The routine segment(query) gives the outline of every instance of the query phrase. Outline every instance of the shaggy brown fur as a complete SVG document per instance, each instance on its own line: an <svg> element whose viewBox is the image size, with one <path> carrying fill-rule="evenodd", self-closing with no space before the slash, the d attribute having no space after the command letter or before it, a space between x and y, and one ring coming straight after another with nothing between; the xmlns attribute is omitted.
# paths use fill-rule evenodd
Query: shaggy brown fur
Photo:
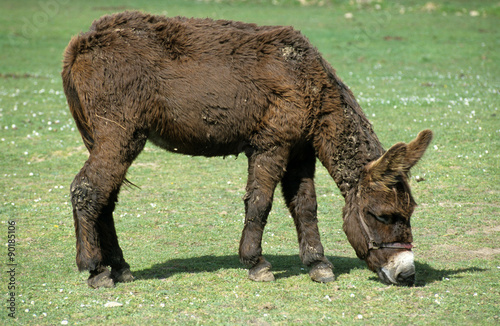
<svg viewBox="0 0 500 326"><path fill-rule="evenodd" d="M316 281L333 281L331 265L325 257L317 226L317 206L313 180L316 156L327 169L346 198L344 213L345 231L356 252L374 270L386 261L394 251L379 249L375 255L368 252L366 236L353 216L361 214L379 242L412 242L409 219L415 204L411 197L407 181L407 172L421 157L431 138L431 131L425 131L413 143L396 145L383 156L384 151L371 126L351 92L336 75L331 67L303 35L290 27L260 26L238 22L206 19L168 18L136 12L123 12L94 21L89 31L73 38L65 50L62 77L68 104L90 156L70 187L77 241L77 264L80 270L90 270L89 286L112 286L115 281L131 281L132 277L117 240L112 214L128 168L149 140L167 150L190 155L221 156L244 152L248 158L248 180L244 199L246 215L239 251L242 262L251 266L250 279L271 281L270 264L262 257L261 240L277 183L281 182L285 199L296 224L302 262L312 267L311 276ZM378 222L371 214L392 216L389 223ZM105 267L112 266L111 274Z"/></svg>

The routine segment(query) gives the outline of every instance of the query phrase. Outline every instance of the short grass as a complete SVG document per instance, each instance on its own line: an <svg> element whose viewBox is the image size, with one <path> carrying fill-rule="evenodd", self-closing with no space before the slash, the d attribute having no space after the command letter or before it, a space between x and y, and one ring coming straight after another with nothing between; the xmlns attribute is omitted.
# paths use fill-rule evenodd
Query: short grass
<svg viewBox="0 0 500 326"><path fill-rule="evenodd" d="M491 325L500 323L500 213L500 111L500 42L498 1L337 1L300 1L311 4L305 7L297 1L94 1L24 1L0 2L0 228L1 296L0 324L52 325L139 324L252 324ZM300 263L293 224L278 193L264 236L264 247L278 280L266 284L249 282L236 256L242 224L246 161L245 156L211 159L170 154L149 145L129 171L129 178L142 189L123 189L116 212L116 222L121 246L137 280L112 289L90 290L85 283L87 275L78 273L75 264L74 232L68 186L88 156L67 109L59 75L62 53L71 36L87 29L91 21L105 14L128 9L139 9L159 14L234 19L266 24L294 25L310 38L354 92L386 148L397 141L409 141L422 129L431 128L436 137L421 163L413 170L412 188L419 205L413 217L417 274L416 287L404 288L382 285L355 255L342 231L341 212L343 201L333 181L322 167L317 168L317 185L321 234L328 258L334 263L337 281L328 285L313 283ZM8 317L7 303L9 278L7 249L8 221L16 221L16 320ZM107 302L120 302L122 307L105 307ZM416 175L426 180L417 184Z"/></svg>

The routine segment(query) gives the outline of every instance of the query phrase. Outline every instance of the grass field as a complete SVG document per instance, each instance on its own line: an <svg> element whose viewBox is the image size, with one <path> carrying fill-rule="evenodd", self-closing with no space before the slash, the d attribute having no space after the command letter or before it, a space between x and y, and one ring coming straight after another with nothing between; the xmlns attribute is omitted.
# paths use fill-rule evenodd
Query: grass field
<svg viewBox="0 0 500 326"><path fill-rule="evenodd" d="M25 0L0 2L0 240L1 292L0 324L46 325L199 324L253 324L500 325L500 88L500 6L498 1L327 1L272 1L109 1ZM276 273L275 283L255 283L246 279L247 272L239 263L237 253L242 226L246 163L244 156L211 159L170 154L148 145L130 169L128 178L142 189L124 188L115 215L119 239L136 281L108 289L91 290L86 284L87 274L78 273L75 263L75 240L68 186L88 156L67 108L60 77L62 53L71 36L86 30L92 21L103 14L134 8L158 14L232 19L263 24L292 25L308 36L352 89L386 148L399 141L411 141L421 129L431 128L436 136L425 156L413 172L412 191L419 205L412 219L418 284L410 288L383 285L356 257L342 230L341 210L344 201L325 169L318 164L317 186L321 235L326 254L335 266L337 280L330 284L312 283L299 258L294 227L278 191L264 236L264 250ZM8 317L11 297L15 299L15 319ZM9 251L8 236L15 234L15 251ZM109 302L117 302L122 305L109 308Z"/></svg>

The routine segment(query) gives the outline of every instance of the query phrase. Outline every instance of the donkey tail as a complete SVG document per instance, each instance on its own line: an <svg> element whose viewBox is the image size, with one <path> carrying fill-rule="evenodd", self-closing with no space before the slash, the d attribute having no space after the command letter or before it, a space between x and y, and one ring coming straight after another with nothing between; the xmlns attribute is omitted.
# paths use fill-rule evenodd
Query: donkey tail
<svg viewBox="0 0 500 326"><path fill-rule="evenodd" d="M64 91L65 93L70 111L74 119L87 149L90 152L94 144L93 134L89 118L85 111L84 105L82 103L78 90L79 82L81 82L80 76L74 71L72 71L74 65L81 48L81 40L80 36L74 36L71 40L64 52L63 63L63 68L61 73Z"/></svg>

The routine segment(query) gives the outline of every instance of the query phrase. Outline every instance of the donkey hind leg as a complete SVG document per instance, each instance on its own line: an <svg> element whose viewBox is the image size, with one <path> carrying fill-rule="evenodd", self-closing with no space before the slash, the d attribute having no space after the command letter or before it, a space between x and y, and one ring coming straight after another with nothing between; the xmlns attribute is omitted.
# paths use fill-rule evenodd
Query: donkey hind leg
<svg viewBox="0 0 500 326"><path fill-rule="evenodd" d="M121 185L125 177L126 172L131 163L143 148L147 137L135 137L133 141L127 142L127 148L116 148L108 144L95 145L87 162L75 178L71 186L71 196L76 235L76 262L80 271L89 270L90 276L87 282L89 286L94 288L105 287L113 287L115 282L128 282L134 280L129 267L123 257L123 253L119 245L112 215ZM112 268L111 272L107 269L107 265ZM118 140L112 144L119 144Z"/></svg>
<svg viewBox="0 0 500 326"><path fill-rule="evenodd" d="M271 265L262 255L262 249L261 245L264 228L266 224L268 215L271 209L274 191L284 172L285 160L286 155L277 148L271 152L248 154L248 178L246 192L244 197L245 209L245 224L240 241L239 254L242 263L250 266L249 273L249 279L256 281L274 281L274 276L270 271Z"/></svg>
<svg viewBox="0 0 500 326"><path fill-rule="evenodd" d="M77 264L80 271L89 270L90 274L87 285L94 288L114 286L115 281L106 266L128 267L123 258L123 254L118 244L112 214L117 197L119 185L115 185L118 180L112 181L102 177L108 173L99 169L100 159L92 154L88 161L76 177L71 186L71 193L76 234ZM94 171L99 171L99 177L96 176Z"/></svg>
<svg viewBox="0 0 500 326"><path fill-rule="evenodd" d="M302 157L296 158L288 164L287 169L282 181L282 191L287 205L294 220L297 232L300 251L300 258L305 265L311 267L309 274L313 281L325 283L334 281L333 266L324 255L324 250L320 240L319 230L317 224L317 204L314 183L315 159L314 150L304 151Z"/></svg>

